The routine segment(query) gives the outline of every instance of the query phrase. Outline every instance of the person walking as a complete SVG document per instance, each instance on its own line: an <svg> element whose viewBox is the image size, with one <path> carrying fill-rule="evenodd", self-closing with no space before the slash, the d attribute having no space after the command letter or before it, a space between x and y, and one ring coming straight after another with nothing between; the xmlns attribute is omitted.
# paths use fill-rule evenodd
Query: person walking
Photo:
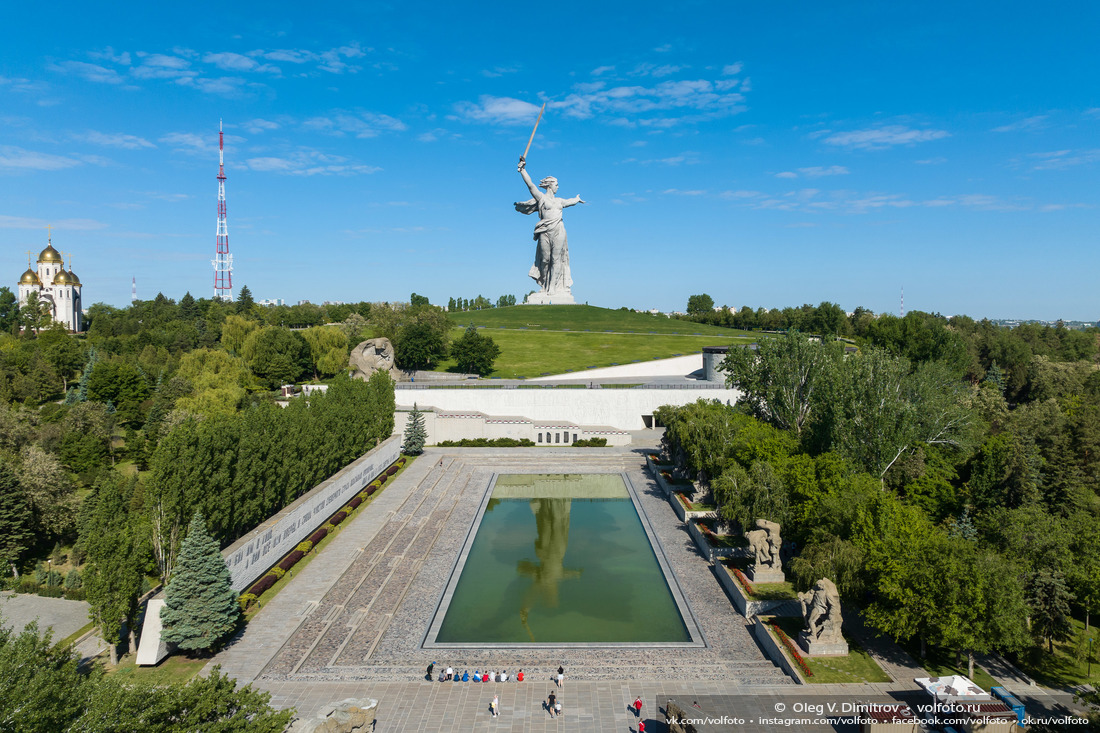
<svg viewBox="0 0 1100 733"><path fill-rule="evenodd" d="M640 719L640 713L643 706L642 700L638 696L633 704L635 710L635 714L638 719Z"/></svg>
<svg viewBox="0 0 1100 733"><path fill-rule="evenodd" d="M499 699L498 695L494 695L494 697L490 705L491 712L494 718L498 717L498 711Z"/></svg>
<svg viewBox="0 0 1100 733"><path fill-rule="evenodd" d="M557 677L556 681L559 688L563 687L564 675L564 670L563 666L559 666L557 673Z"/></svg>
<svg viewBox="0 0 1100 733"><path fill-rule="evenodd" d="M427 681L432 681L433 677L433 672L435 664L436 663L432 662L427 666L426 675Z"/></svg>
<svg viewBox="0 0 1100 733"><path fill-rule="evenodd" d="M547 708L549 712L551 717L556 717L556 697L554 693L550 691L547 701Z"/></svg>

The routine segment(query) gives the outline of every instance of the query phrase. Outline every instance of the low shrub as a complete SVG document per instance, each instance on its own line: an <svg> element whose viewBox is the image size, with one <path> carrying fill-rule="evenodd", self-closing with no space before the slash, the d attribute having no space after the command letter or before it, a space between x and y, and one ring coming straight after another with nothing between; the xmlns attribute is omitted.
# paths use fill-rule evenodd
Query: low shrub
<svg viewBox="0 0 1100 733"><path fill-rule="evenodd" d="M82 588L82 580L79 572L76 568L72 568L66 576L64 586L68 590L73 590Z"/></svg>
<svg viewBox="0 0 1100 733"><path fill-rule="evenodd" d="M407 458L403 456L396 461L396 465L403 467L406 463L407 462Z"/></svg>
<svg viewBox="0 0 1100 733"><path fill-rule="evenodd" d="M277 567L281 568L285 571L290 569L306 554L295 549L279 562Z"/></svg>
<svg viewBox="0 0 1100 733"><path fill-rule="evenodd" d="M342 510L337 512L330 518L329 522L334 525L337 525L343 521L348 515Z"/></svg>
<svg viewBox="0 0 1100 733"><path fill-rule="evenodd" d="M570 445L576 447L607 447L607 439L605 438L596 437L597 438L584 439L575 441Z"/></svg>
<svg viewBox="0 0 1100 733"><path fill-rule="evenodd" d="M268 571L272 574L278 579L282 578L286 573L286 569L277 566Z"/></svg>
<svg viewBox="0 0 1100 733"><path fill-rule="evenodd" d="M247 592L239 597L238 601L242 612L249 610L253 604L255 604L258 598L253 592Z"/></svg>
<svg viewBox="0 0 1100 733"><path fill-rule="evenodd" d="M334 526L331 522L327 522L320 528L326 530L326 532L331 533L335 528L335 524Z"/></svg>
<svg viewBox="0 0 1100 733"><path fill-rule="evenodd" d="M297 545L295 549L304 553L307 553L311 551L314 545L311 540L305 540Z"/></svg>
<svg viewBox="0 0 1100 733"><path fill-rule="evenodd" d="M385 474L390 477L394 475L400 470L398 466L392 465L386 469Z"/></svg>
<svg viewBox="0 0 1100 733"><path fill-rule="evenodd" d="M277 578L270 573L266 574L250 588L249 593L257 597L261 596L265 592L275 585Z"/></svg>
<svg viewBox="0 0 1100 733"><path fill-rule="evenodd" d="M357 508L361 505L363 500L359 496L355 496L348 502L348 508L344 510L347 511Z"/></svg>
<svg viewBox="0 0 1100 733"><path fill-rule="evenodd" d="M309 540L314 546L327 536L328 532L323 526L315 531L310 535Z"/></svg>
<svg viewBox="0 0 1100 733"><path fill-rule="evenodd" d="M380 488L376 484L372 484L367 488L366 493L368 497L372 495Z"/></svg>
<svg viewBox="0 0 1100 733"><path fill-rule="evenodd" d="M75 588L71 589L64 589L63 596L66 600L81 601L86 600L86 591L82 588Z"/></svg>
<svg viewBox="0 0 1100 733"><path fill-rule="evenodd" d="M534 447L535 443L531 440L525 439L499 438L493 439L477 438L479 439L464 439L457 441L443 441L436 444L441 447Z"/></svg>

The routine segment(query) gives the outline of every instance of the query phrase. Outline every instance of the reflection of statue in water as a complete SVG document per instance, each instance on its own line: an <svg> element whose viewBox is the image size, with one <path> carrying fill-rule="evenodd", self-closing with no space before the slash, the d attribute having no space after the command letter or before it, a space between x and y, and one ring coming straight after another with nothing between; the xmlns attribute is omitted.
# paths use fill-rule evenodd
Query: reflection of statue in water
<svg viewBox="0 0 1100 733"><path fill-rule="evenodd" d="M833 644L844 643L841 630L842 622L839 593L834 583L825 577L816 582L812 589L799 594L799 600L806 625L806 629L801 633L810 641L825 644Z"/></svg>
<svg viewBox="0 0 1100 733"><path fill-rule="evenodd" d="M527 201L514 203L516 210L524 214L538 213L540 220L534 231L534 238L537 243L534 263L529 274L539 285L540 291L528 297L528 303L574 303L571 292L572 280L570 271L567 238L562 216L564 208L585 202L578 196L568 199L557 198L558 180L551 176L541 179L537 188L525 169L525 160L521 157L518 169L533 198ZM546 192L539 192L538 187L544 188Z"/></svg>
<svg viewBox="0 0 1100 733"><path fill-rule="evenodd" d="M560 581L579 577L582 570L566 570L563 565L568 543L571 499L532 499L530 503L531 509L536 518L537 536L535 543L535 552L539 562L535 563L528 560L520 560L517 564L517 573L532 578L533 582L523 595L520 614L521 621L532 642L536 640L528 624L528 614L537 601L544 607L557 607L559 600L558 595Z"/></svg>

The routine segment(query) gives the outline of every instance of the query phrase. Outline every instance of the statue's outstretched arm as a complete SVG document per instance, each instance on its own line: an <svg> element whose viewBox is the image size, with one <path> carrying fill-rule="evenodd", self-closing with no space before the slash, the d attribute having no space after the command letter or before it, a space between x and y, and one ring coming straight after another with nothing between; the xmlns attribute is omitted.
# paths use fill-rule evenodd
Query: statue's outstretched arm
<svg viewBox="0 0 1100 733"><path fill-rule="evenodd" d="M586 203L579 195L569 199L563 199L562 204L563 208L573 206L577 204L581 204Z"/></svg>
<svg viewBox="0 0 1100 733"><path fill-rule="evenodd" d="M532 195L537 201L541 199L542 194L533 182L525 168L525 160L521 158L518 165L518 169L525 183Z"/></svg>

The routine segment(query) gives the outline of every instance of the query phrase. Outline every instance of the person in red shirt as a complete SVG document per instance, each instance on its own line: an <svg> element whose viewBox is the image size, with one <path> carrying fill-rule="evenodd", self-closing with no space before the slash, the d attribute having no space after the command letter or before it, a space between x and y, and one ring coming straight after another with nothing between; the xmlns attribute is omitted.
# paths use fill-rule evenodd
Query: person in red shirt
<svg viewBox="0 0 1100 733"><path fill-rule="evenodd" d="M645 731L645 725L644 721L639 720L638 725L638 733L644 733Z"/></svg>
<svg viewBox="0 0 1100 733"><path fill-rule="evenodd" d="M517 682L523 682L524 680L524 674L522 669L520 669L517 674L516 677Z"/></svg>
<svg viewBox="0 0 1100 733"><path fill-rule="evenodd" d="M636 717L640 718L640 712L642 708L643 704L639 696L634 702L633 706L635 710Z"/></svg>

